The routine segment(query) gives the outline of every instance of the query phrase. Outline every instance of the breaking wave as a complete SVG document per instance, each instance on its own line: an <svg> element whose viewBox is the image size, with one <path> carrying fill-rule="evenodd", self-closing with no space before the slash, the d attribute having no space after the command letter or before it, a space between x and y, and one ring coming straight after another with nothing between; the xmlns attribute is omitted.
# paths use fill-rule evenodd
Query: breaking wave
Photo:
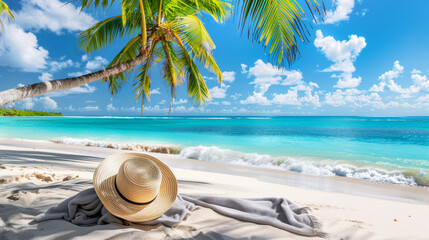
<svg viewBox="0 0 429 240"><path fill-rule="evenodd" d="M359 166L349 163L342 163L332 160L318 160L306 158L288 157L290 156L273 157L269 155L264 155L253 153L246 153L215 147L198 146L196 147L187 147L182 150L180 154L182 157L206 161L219 162L223 162L256 166L280 169L302 173L306 174L328 176L337 176L370 180L380 182L385 182L397 184L416 185L429 185L426 173L418 170L411 170L407 171L401 170L396 170L379 168L375 166Z"/></svg>
<svg viewBox="0 0 429 240"><path fill-rule="evenodd" d="M369 166L363 164L325 159L320 159L301 157L281 156L275 157L268 155L253 153L247 153L225 149L214 146L209 147L205 146L188 147L182 148L176 145L151 144L131 143L122 143L85 139L63 137L49 140L12 139L17 141L40 142L50 142L62 144L98 147L126 150L160 153L171 154L178 154L182 157L187 158L204 161L229 163L234 164L248 165L267 168L281 169L305 174L327 176L337 176L361 179L398 184L429 186L429 175L424 171L416 169L406 170L401 169L385 168L373 165Z"/></svg>

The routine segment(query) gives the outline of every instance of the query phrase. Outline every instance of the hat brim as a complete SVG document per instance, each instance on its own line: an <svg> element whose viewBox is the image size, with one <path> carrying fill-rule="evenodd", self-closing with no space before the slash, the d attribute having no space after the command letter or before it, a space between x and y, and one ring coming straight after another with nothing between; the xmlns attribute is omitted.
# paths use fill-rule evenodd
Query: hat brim
<svg viewBox="0 0 429 240"><path fill-rule="evenodd" d="M178 187L177 180L169 167L156 158L142 153L119 153L111 156L102 161L96 169L93 176L93 183L96 193L106 209L112 214L120 218L133 222L138 222L149 221L158 218L168 210L174 203L177 197ZM162 175L162 179L159 192L157 198L149 204L145 205L136 205L128 202L120 196L115 187L115 178L122 163L129 159L134 159L136 158L142 158L151 160L160 168Z"/></svg>

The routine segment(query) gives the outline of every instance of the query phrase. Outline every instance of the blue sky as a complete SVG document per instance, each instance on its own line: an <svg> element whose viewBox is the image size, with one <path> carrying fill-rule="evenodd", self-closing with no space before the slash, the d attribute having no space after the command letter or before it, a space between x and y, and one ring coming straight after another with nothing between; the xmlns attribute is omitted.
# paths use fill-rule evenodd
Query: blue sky
<svg viewBox="0 0 429 240"><path fill-rule="evenodd" d="M425 30L429 25L426 11L429 6L429 1L421 0L410 3L386 1L354 0L336 0L337 11L329 10L324 24L313 24L308 44L300 44L301 57L288 69L278 69L269 63L263 47L250 41L245 35L240 36L236 21L231 20L223 24L218 24L207 18L204 22L216 45L213 54L226 78L221 86L210 72L202 71L213 98L209 103L203 106L194 105L186 94L186 83L179 87L171 115L348 115L371 116L412 116L429 115L429 32ZM88 54L78 48L75 35L93 24L118 12L116 8L106 12L95 12L81 13L72 5L63 5L64 0L6 0L16 17L16 21L7 23L0 41L0 91L36 82L69 77L102 69L123 46L125 42L118 42L102 51ZM135 103L132 84L128 84L112 100L106 85L96 82L86 86L29 99L25 99L9 106L21 109L60 111L67 115L140 115L140 103ZM151 101L145 104L145 116L165 116L168 112L170 94L159 73L159 67L155 67L151 73L152 83Z"/></svg>

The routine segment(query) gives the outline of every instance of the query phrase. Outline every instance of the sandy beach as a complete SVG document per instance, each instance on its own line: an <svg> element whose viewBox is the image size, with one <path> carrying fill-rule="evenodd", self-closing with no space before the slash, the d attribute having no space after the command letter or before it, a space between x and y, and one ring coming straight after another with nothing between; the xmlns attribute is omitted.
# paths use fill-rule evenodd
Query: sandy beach
<svg viewBox="0 0 429 240"><path fill-rule="evenodd" d="M136 239L308 239L272 227L248 223L224 217L208 209L198 209L181 224L173 229L161 226L146 227L138 226L121 226L113 224L89 227L78 227L68 222L59 220L37 223L33 221L35 215L43 212L48 208L77 193L92 186L92 172L103 158L122 150L46 143L24 142L1 140L0 148L0 239L119 239L132 237ZM427 216L429 216L429 188L381 183L348 178L312 176L287 171L200 161L182 158L176 155L150 153L171 167L179 182L179 193L209 194L216 196L245 197L253 198L264 197L284 197L302 206L310 206L313 210L313 214L324 223L324 230L330 233L333 239L427 239Z"/></svg>

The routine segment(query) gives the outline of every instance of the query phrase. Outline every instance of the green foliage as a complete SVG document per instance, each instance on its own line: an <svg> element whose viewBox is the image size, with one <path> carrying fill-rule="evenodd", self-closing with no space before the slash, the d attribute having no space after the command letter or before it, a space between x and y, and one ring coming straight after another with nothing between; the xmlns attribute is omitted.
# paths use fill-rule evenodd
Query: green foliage
<svg viewBox="0 0 429 240"><path fill-rule="evenodd" d="M147 54L147 60L139 66L137 75L134 79L134 83L137 101L141 98L143 107L144 100L150 100L150 86L151 80L149 76L150 68L158 63L162 64L162 78L170 88L171 101L170 111L177 87L183 82L187 82L188 95L194 99L194 103L202 104L211 98L208 89L200 71L202 67L216 74L220 83L223 77L222 73L211 53L216 47L205 27L202 20L208 16L221 23L227 20L232 13L232 6L229 0L74 0L83 9L103 9L117 6L121 8L121 14L101 21L79 35L79 46L87 52L94 52L112 44L114 41L126 39L127 43L107 67L133 59L141 54ZM281 67L286 62L293 63L299 54L297 39L306 42L308 34L306 14L295 0L235 0L236 8L240 16L239 25L241 30L248 29L249 37L266 47L269 56ZM124 72L103 81L108 82L111 94L117 93L131 75L133 69L129 69ZM315 21L313 12L321 16L325 9L321 7L316 0L300 0L306 3ZM152 46L142 46L149 42Z"/></svg>
<svg viewBox="0 0 429 240"><path fill-rule="evenodd" d="M0 116L62 116L64 115L60 112L57 113L53 112L32 111L28 110L23 110L11 109L1 108L0 106Z"/></svg>
<svg viewBox="0 0 429 240"><path fill-rule="evenodd" d="M6 13L10 18L14 19L14 17L12 13L7 4L0 0L0 15L2 15L5 11ZM3 24L0 18L0 27L3 28Z"/></svg>
<svg viewBox="0 0 429 240"><path fill-rule="evenodd" d="M307 16L296 0L236 0L237 6L240 11L240 16L239 23L242 30L247 28L249 37L255 41L262 44L268 51L269 55L278 66L283 66L285 62L292 63L296 60L299 53L298 47L297 38L303 42L307 42L309 33L307 29ZM315 22L317 22L314 12L321 17L325 10L325 5L321 7L316 0L302 0L307 6Z"/></svg>

